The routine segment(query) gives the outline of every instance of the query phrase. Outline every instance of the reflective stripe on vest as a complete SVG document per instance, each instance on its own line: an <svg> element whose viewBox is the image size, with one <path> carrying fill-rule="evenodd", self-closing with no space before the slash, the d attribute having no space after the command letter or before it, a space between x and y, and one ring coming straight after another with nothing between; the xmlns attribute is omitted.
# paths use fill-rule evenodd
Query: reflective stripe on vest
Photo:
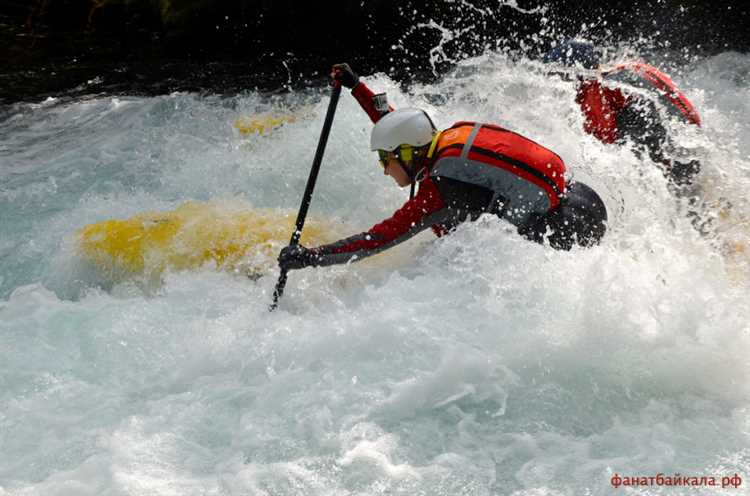
<svg viewBox="0 0 750 496"><path fill-rule="evenodd" d="M611 70L603 72L604 80L614 80L647 90L656 94L668 112L692 124L700 126L701 122L699 114L684 93L680 91L669 77L654 67L643 63L632 62L620 65Z"/></svg>
<svg viewBox="0 0 750 496"><path fill-rule="evenodd" d="M494 125L469 122L461 122L442 132L435 148L435 159L430 175L438 180L443 177L485 188L493 192L494 199L500 198L504 200L504 217L515 224L523 224L531 214L543 214L558 205L565 190L564 174L565 166L561 159L551 151L520 135Z"/></svg>

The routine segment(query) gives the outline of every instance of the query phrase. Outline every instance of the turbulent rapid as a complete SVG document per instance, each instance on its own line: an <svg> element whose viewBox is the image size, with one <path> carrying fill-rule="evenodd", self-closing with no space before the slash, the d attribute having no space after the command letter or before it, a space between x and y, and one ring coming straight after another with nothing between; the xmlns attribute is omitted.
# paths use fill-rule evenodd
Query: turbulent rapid
<svg viewBox="0 0 750 496"><path fill-rule="evenodd" d="M609 209L609 230L600 246L563 252L525 241L497 217L485 216L438 240L428 232L361 263L291 272L280 308L268 312L279 271L267 252L264 272L255 277L207 263L191 270L166 269L155 277L111 276L86 265L75 241L82 227L108 219L123 219L147 211L173 211L188 202L206 202L228 209L296 214L328 102L326 88L272 95L249 92L232 98L179 93L154 98L97 96L11 105L0 110L0 495L222 495L457 494L570 495L614 493L614 476L750 477L750 268L750 208L746 199L750 181L750 56L729 52L693 62L669 74L698 107L704 125L679 130L680 145L701 160L702 211L712 227L702 235L692 224L687 205L673 197L654 163L637 158L630 147L607 146L585 134L573 84L548 76L540 63L493 53L463 61L437 83L412 86L408 91L382 73L364 77L371 88L386 92L394 107L424 107L442 129L459 120L491 121L529 137L560 154L572 175L598 190ZM353 98L342 93L310 211L340 237L360 232L390 215L409 195L385 177L368 145L371 123ZM235 123L251 116L288 116L266 133L241 133ZM670 487L635 487L642 494L674 493ZM749 480L731 493L746 494Z"/></svg>

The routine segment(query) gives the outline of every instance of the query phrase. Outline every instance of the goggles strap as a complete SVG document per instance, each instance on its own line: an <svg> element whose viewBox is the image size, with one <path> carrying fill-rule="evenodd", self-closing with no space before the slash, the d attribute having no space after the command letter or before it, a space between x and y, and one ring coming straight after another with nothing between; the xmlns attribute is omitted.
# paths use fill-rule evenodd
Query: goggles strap
<svg viewBox="0 0 750 496"><path fill-rule="evenodd" d="M401 145L398 149L398 155L401 160L405 162L411 162L414 157L414 150L412 146L408 145Z"/></svg>

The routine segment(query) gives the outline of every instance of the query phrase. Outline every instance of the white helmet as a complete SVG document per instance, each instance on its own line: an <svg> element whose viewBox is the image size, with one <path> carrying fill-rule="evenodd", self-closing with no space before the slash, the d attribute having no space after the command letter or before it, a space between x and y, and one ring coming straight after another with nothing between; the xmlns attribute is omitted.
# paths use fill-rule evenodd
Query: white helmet
<svg viewBox="0 0 750 496"><path fill-rule="evenodd" d="M423 110L411 108L393 110L381 118L375 125L371 134L371 150L393 151L398 147L405 144L417 147L427 145L432 141L436 128L427 114Z"/></svg>

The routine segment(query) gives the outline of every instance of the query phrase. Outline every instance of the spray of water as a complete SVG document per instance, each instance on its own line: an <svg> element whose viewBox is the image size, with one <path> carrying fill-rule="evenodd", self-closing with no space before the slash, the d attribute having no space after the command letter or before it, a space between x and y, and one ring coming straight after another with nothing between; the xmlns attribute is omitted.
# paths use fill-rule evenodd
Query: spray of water
<svg viewBox="0 0 750 496"><path fill-rule="evenodd" d="M700 180L708 201L732 206L715 212L716 233L706 237L696 231L653 164L637 158L629 147L609 147L584 134L572 86L550 78L536 61L490 52L463 61L439 82L413 86L407 93L385 75L365 77L370 86L387 92L394 107L417 106L427 109L442 128L463 119L494 122L530 137L560 153L573 175L600 191L610 211L610 229L601 246L561 253L524 241L497 218L484 217L437 241L428 233L364 263L292 272L280 309L267 312L277 274L274 268L255 281L208 266L190 271L167 271L149 288L125 279L102 291L98 274L82 272L69 241L78 229L93 222L153 210L172 210L187 200L240 202L247 208L293 209L298 205L327 103L324 89L272 97L251 93L230 98L177 94L154 98L108 97L14 105L1 124L0 251L0 491L1 495L205 494L512 494L517 495L612 494L612 475L748 475L750 310L744 249L749 241L745 195L750 181L750 129L747 125L750 57L730 52L698 61L674 76L703 114L701 130L683 129L679 140L705 164ZM311 211L356 233L391 214L408 196L384 177L367 145L371 125L354 100L342 95ZM302 117L265 134L241 135L232 124L241 116L302 112Z"/></svg>

